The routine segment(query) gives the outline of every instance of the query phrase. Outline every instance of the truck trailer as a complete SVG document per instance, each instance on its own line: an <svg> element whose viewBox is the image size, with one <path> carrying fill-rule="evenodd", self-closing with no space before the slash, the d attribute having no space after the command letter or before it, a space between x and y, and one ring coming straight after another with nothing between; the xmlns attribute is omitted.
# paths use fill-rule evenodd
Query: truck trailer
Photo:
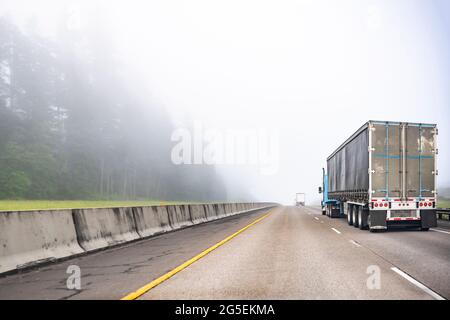
<svg viewBox="0 0 450 320"><path fill-rule="evenodd" d="M299 207L300 206L305 206L305 193L296 193L295 204L295 205Z"/></svg>
<svg viewBox="0 0 450 320"><path fill-rule="evenodd" d="M367 229L371 231L384 230L392 226L416 227L426 231L437 225L436 212L437 195L436 180L439 171L436 169L437 141L438 130L436 124L411 123L371 120L366 123L334 151L327 159L327 171L323 170L323 180L318 192L323 193L322 204L322 213L330 217L347 217L348 224L361 229Z"/></svg>

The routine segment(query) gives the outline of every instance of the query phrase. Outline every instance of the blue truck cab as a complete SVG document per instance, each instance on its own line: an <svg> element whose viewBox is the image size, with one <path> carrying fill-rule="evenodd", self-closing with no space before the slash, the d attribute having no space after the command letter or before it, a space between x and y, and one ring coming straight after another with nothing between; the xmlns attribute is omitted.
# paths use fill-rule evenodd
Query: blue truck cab
<svg viewBox="0 0 450 320"><path fill-rule="evenodd" d="M341 209L342 207L340 201L335 199L330 199L328 195L328 177L326 173L324 168L322 168L323 173L322 184L322 188L319 187L319 191L322 195L321 205L322 211L322 215L326 215L333 218L334 217L342 217L343 213Z"/></svg>

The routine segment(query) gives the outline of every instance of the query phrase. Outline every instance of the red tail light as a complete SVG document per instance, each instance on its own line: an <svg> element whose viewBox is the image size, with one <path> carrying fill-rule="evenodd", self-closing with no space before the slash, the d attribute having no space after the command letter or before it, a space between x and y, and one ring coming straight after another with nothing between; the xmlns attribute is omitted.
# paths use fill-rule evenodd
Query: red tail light
<svg viewBox="0 0 450 320"><path fill-rule="evenodd" d="M375 203L375 207L378 207L378 203Z"/></svg>
<svg viewBox="0 0 450 320"><path fill-rule="evenodd" d="M384 203L384 207L388 207L388 203Z"/></svg>
<svg viewBox="0 0 450 320"><path fill-rule="evenodd" d="M420 203L419 206L422 207L423 205L423 203Z"/></svg>

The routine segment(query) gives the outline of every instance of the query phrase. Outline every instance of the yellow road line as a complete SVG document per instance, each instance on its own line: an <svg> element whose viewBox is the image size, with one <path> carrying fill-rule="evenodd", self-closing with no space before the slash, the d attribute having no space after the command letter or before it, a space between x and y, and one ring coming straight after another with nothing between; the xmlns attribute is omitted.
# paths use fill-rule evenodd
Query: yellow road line
<svg viewBox="0 0 450 320"><path fill-rule="evenodd" d="M187 261L170 271L158 278L152 281L146 285L131 293L122 298L121 300L134 300L168 279L177 273L181 271L189 266L209 253L232 239L255 224L262 220L271 214L273 212L269 212L269 213L257 219L248 225L236 232L214 245L210 247L194 257Z"/></svg>

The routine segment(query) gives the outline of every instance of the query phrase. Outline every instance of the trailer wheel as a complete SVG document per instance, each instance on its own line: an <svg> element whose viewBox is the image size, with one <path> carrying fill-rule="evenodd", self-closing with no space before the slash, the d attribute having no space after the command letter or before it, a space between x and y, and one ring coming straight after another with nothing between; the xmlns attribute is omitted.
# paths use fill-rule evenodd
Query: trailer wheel
<svg viewBox="0 0 450 320"><path fill-rule="evenodd" d="M350 205L349 203L347 211L347 217L348 225L353 225L353 215L354 205Z"/></svg>
<svg viewBox="0 0 450 320"><path fill-rule="evenodd" d="M359 228L358 222L359 220L360 208L358 205L354 205L354 207L352 211L353 215L352 213L353 219L353 226L357 228L358 226Z"/></svg>
<svg viewBox="0 0 450 320"><path fill-rule="evenodd" d="M358 225L360 230L364 230L367 229L368 225L368 216L367 211L364 210L364 208L360 208L358 216Z"/></svg>
<svg viewBox="0 0 450 320"><path fill-rule="evenodd" d="M427 227L423 228L421 228L421 231L429 231L429 228Z"/></svg>

